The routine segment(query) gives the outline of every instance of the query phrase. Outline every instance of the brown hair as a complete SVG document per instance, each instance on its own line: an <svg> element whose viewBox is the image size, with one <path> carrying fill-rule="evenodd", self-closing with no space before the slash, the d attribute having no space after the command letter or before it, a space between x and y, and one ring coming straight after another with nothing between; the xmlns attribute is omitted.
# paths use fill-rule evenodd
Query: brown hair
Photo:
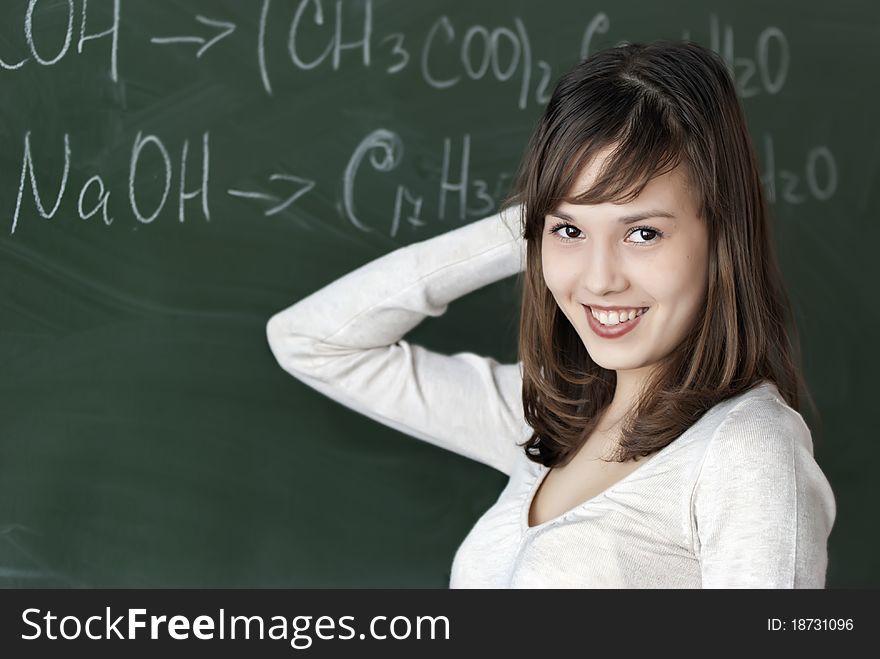
<svg viewBox="0 0 880 659"><path fill-rule="evenodd" d="M816 411L800 369L800 344L784 282L777 263L756 155L731 75L719 55L693 42L661 40L645 44L626 44L595 53L561 77L527 147L512 194L504 206L522 204L522 235L527 242L527 260L523 278L518 354L524 368L522 396L525 418L535 432L523 445L529 459L547 466L565 465L596 428L615 391L616 373L595 363L542 279L541 245L545 215L562 202L586 204L628 201L636 197L650 180L682 164L709 236L709 281L706 304L686 337L652 372L634 409L624 418L616 460L624 461L653 453L672 442L714 405L768 380L775 384L784 400L797 411L802 394ZM592 188L576 196L568 196L581 170L605 147L615 147Z"/></svg>

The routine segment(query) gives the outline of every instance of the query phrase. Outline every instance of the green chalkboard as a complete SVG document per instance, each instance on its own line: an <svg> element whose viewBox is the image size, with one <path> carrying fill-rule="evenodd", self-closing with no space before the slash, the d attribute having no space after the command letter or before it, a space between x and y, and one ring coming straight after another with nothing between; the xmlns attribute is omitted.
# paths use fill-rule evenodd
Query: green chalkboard
<svg viewBox="0 0 880 659"><path fill-rule="evenodd" d="M284 373L269 351L264 331L269 316L367 261L487 215L507 192L525 142L558 76L585 54L625 41L688 37L721 52L736 75L772 203L778 249L802 336L806 375L823 420L821 432L808 410L818 460L837 494L838 518L830 540L829 587L878 585L876 507L880 499L870 459L878 435L872 418L877 390L876 230L880 163L875 43L880 42L880 8L875 2L601 2L241 0L177 2L7 0L0 12L0 586L445 587L457 544L504 487L503 474L396 432L337 405ZM515 360L518 293L513 277L471 294L414 330L408 338L438 351L470 350L509 362Z"/></svg>

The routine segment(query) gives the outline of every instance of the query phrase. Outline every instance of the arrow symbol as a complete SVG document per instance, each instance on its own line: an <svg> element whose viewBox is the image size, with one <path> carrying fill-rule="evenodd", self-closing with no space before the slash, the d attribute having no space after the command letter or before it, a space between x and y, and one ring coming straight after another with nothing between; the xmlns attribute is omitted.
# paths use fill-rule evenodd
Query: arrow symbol
<svg viewBox="0 0 880 659"><path fill-rule="evenodd" d="M162 37L155 37L151 38L151 43L158 44L181 43L193 43L202 44L200 49L196 52L196 57L200 58L205 51L218 42L229 35L236 29L236 24L228 22L213 20L200 15L196 15L196 20L205 25L223 30L211 39L206 41L204 38L196 36Z"/></svg>
<svg viewBox="0 0 880 659"><path fill-rule="evenodd" d="M315 181L310 180L291 175L277 174L273 174L269 177L271 181L281 180L291 182L302 186L291 195L285 199L281 201L281 197L267 193L230 189L226 192L232 196L243 198L258 199L272 202L282 201L270 208L264 212L264 216L270 216L281 212L303 195L315 187Z"/></svg>

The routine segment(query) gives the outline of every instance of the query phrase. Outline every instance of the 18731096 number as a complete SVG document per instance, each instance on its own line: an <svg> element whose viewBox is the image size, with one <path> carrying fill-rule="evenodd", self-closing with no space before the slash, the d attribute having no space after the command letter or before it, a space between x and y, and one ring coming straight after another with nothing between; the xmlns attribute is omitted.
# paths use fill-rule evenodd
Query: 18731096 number
<svg viewBox="0 0 880 659"><path fill-rule="evenodd" d="M853 629L854 625L853 619L849 618L793 618L784 620L777 618L767 618L767 627L768 631L834 631L841 630L848 631Z"/></svg>

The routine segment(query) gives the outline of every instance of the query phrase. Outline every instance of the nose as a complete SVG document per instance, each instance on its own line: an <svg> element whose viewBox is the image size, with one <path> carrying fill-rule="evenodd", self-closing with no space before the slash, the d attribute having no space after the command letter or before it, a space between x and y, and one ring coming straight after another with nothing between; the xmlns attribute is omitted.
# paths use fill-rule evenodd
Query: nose
<svg viewBox="0 0 880 659"><path fill-rule="evenodd" d="M581 275L581 281L583 286L589 293L592 299L600 299L604 296L624 290L627 286L627 280L621 264L620 256L611 249L601 245L597 241L585 257Z"/></svg>

